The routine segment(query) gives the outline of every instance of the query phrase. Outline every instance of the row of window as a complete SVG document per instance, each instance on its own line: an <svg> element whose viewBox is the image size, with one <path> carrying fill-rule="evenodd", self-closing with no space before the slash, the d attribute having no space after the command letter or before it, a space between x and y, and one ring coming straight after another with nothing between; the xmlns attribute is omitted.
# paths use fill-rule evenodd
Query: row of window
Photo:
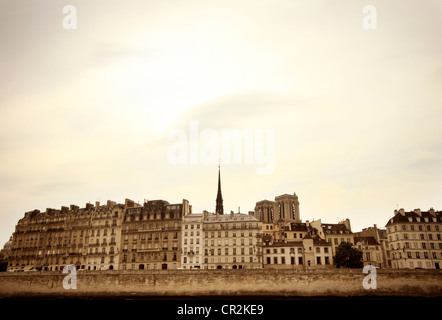
<svg viewBox="0 0 442 320"><path fill-rule="evenodd" d="M130 262L151 261L168 261L168 259L172 261L177 261L177 254L175 253L174 252L172 256L168 256L167 254L160 255L154 254L140 254L137 258L137 255L135 254L130 255ZM122 262L124 263L129 262L128 259L129 258L127 254L124 254L122 258Z"/></svg>
<svg viewBox="0 0 442 320"><path fill-rule="evenodd" d="M254 258L253 257L249 257L247 260L247 257L226 257L223 262L219 260L217 261L216 262L214 258L204 258L204 263L212 263L221 262L226 263L249 262L253 263L254 262ZM200 263L199 258L200 257L195 257L195 262L192 257L186 258L188 257L184 257L183 260L183 264L190 263Z"/></svg>
<svg viewBox="0 0 442 320"><path fill-rule="evenodd" d="M401 233L400 235L398 234L393 235L395 236L390 235L389 237L389 241L391 242L397 240L405 239L405 240L409 239L434 240L442 240L442 235L438 233L439 234L431 234L431 233L426 235L423 233L418 234L414 233L411 233L411 237L408 233Z"/></svg>
<svg viewBox="0 0 442 320"><path fill-rule="evenodd" d="M134 242L139 240L137 239L141 239L141 241L150 240L159 240L161 236L163 240L164 239L170 239L168 238L174 239L178 239L178 232L173 232L169 233L167 232L164 232L160 233L141 233L139 238L137 233L132 236L132 241ZM129 237L128 235L124 235L123 241L125 242L129 241Z"/></svg>
<svg viewBox="0 0 442 320"><path fill-rule="evenodd" d="M241 262L244 263L248 262L253 263L254 261L254 257L250 257L247 259L248 258L243 256L241 257L230 257L225 257L223 262L222 260L223 259L219 257L217 258L204 258L204 263L207 264L210 262L211 263L237 263ZM258 261L256 262L260 262L260 258L258 255L257 259Z"/></svg>
<svg viewBox="0 0 442 320"><path fill-rule="evenodd" d="M204 224L203 227L204 230L215 230L222 229L220 230L233 229L254 229L258 228L258 223L246 223L244 222L239 224L233 223L228 224L230 223L223 224L219 223L213 224Z"/></svg>
<svg viewBox="0 0 442 320"><path fill-rule="evenodd" d="M147 246L145 244L141 244L140 246L135 245L137 244L131 245L131 251L135 251L138 249L142 250L149 249L158 249L160 248L159 243L148 243ZM162 244L163 251L164 250L169 250L169 245L171 245L172 250L178 250L178 244L177 242L169 243L166 242ZM129 251L128 250L128 245L124 245L123 248L123 252Z"/></svg>
<svg viewBox="0 0 442 320"><path fill-rule="evenodd" d="M416 251L407 251L406 253L402 252L398 251L400 252L393 252L392 254L392 258L395 259L409 258L410 259L430 259L430 255L433 259L438 259L438 258L442 259L442 252L431 252L431 255L426 251L422 252Z"/></svg>
<svg viewBox="0 0 442 320"><path fill-rule="evenodd" d="M147 270L152 270L167 269L167 265L166 264L160 265L153 263L155 264L149 265L151 264L145 264L147 265L141 264L138 265L134 264L129 265L123 264L122 266L122 270L135 270L137 269L142 270L146 269ZM174 263L171 268L172 269L176 269L177 267L176 263Z"/></svg>
<svg viewBox="0 0 442 320"><path fill-rule="evenodd" d="M435 243L431 242L430 241L429 246L427 242L420 242L422 243L414 242L405 242L403 246L402 247L401 243L396 243L396 245L392 244L390 244L390 247L392 250L405 248L408 249L414 248L415 249L437 249L441 250L442 248L442 243ZM411 245L412 243L413 245L413 246Z"/></svg>
<svg viewBox="0 0 442 320"><path fill-rule="evenodd" d="M296 252L300 254L304 253L302 248L279 248L266 248L265 251L265 253L269 254L274 253L274 254L281 253L283 254L287 252L288 253L293 254ZM315 247L315 252L317 253L321 253L321 249L322 247ZM329 253L329 248L327 247L323 247L323 251L325 253Z"/></svg>
<svg viewBox="0 0 442 320"><path fill-rule="evenodd" d="M303 257L298 257L298 260L294 257L290 257L290 261L283 256L279 257L277 256L273 256L275 257L266 257L264 260L267 265L272 265L270 264L279 265L277 264L286 265L303 265ZM329 265L331 264L331 260L328 256L324 257L317 256L316 259L316 264L319 265ZM312 261L308 260L307 262L308 266L310 266Z"/></svg>
<svg viewBox="0 0 442 320"><path fill-rule="evenodd" d="M241 248L225 248L224 250L224 254L223 254L223 250L219 248L220 249L214 250L216 249L206 249L204 250L204 254L205 256L212 255L210 256L216 255L253 255L255 250L251 247L246 250L247 249L243 247ZM260 254L259 250L257 254Z"/></svg>
<svg viewBox="0 0 442 320"><path fill-rule="evenodd" d="M175 212L167 213L167 211L164 215L164 219L161 213L152 214L154 213L146 214L133 214L129 215L126 219L126 221L132 222L143 221L153 220L174 219L181 219L181 213L179 212Z"/></svg>
<svg viewBox="0 0 442 320"><path fill-rule="evenodd" d="M123 232L135 232L145 230L145 231L154 230L174 230L181 229L181 225L177 222L171 223L166 222L164 223L158 223L152 224L154 223L146 224L140 224L142 225L136 224L125 224L122 229Z"/></svg>
<svg viewBox="0 0 442 320"><path fill-rule="evenodd" d="M230 231L225 231L224 233L220 231L216 232L210 232L210 237L213 238L216 236L219 237L223 237L223 233L224 235L224 237L237 237L237 233L236 231L228 232ZM242 231L238 234L242 237L244 237L246 233L247 232ZM248 235L249 237L253 236L253 232L249 230ZM209 233L207 232L204 233L205 238L209 238Z"/></svg>
<svg viewBox="0 0 442 320"><path fill-rule="evenodd" d="M409 230L412 231L425 231L423 230L430 231L439 231L440 229L439 225L438 224L434 225L425 225L425 226L421 224L417 225L412 225L414 224L408 225L404 224L402 225L397 225L390 227L387 228L388 233L396 232L400 230L403 231Z"/></svg>
<svg viewBox="0 0 442 320"><path fill-rule="evenodd" d="M46 237L42 234L38 237L39 234L34 234L28 235L24 238L26 242L30 241L34 241L40 240L40 242L44 242L46 238L49 241L65 238L65 242L73 238L74 242L77 235L76 231L71 233L69 232L56 232L54 233L46 233ZM98 237L101 235L101 229L92 229L90 236L92 237L96 236ZM89 230L81 230L79 234L80 238L89 236ZM107 236L109 230L105 228L103 230L103 236ZM116 235L115 228L112 228L110 231L112 235ZM22 236L18 235L17 239L20 243L22 240ZM110 228L110 225L105 226Z"/></svg>
<svg viewBox="0 0 442 320"><path fill-rule="evenodd" d="M237 240L238 239L224 239L224 244L225 246L246 245L246 239L243 238L238 240L240 240L237 244ZM210 246L223 246L223 242L222 239L218 239L215 243L215 240L210 240ZM248 238L248 245L252 245L256 243L258 246L260 243L260 241L253 238ZM204 246L209 246L209 240L205 240L204 244L206 245ZM184 244L187 244L185 238Z"/></svg>
<svg viewBox="0 0 442 320"><path fill-rule="evenodd" d="M185 230L190 229L200 229L200 225L199 223L197 224L185 224L184 227Z"/></svg>

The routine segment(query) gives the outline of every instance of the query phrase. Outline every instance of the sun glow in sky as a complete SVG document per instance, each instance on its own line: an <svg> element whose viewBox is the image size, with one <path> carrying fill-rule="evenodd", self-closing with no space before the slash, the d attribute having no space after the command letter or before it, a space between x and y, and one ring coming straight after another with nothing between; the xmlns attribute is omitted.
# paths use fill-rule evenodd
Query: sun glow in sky
<svg viewBox="0 0 442 320"><path fill-rule="evenodd" d="M0 243L7 242L17 222L26 211L111 200L123 203L126 197L141 203L145 199L164 199L174 204L188 198L195 212L215 209L218 164L171 164L167 157L171 143L166 136L177 129L190 133L190 121L197 121L200 130L209 129L219 133L226 129L275 130L275 170L269 175L256 175L256 163L225 164L221 166L224 209L245 212L254 209L255 202L295 191L299 197L301 220L320 219L331 224L348 217L355 232L376 223L382 228L398 206L410 210L442 209L442 103L442 3L438 1L370 1L377 9L377 29L367 30L362 27L364 1L293 0L207 1L71 1L77 12L77 30L64 30L63 4L57 1L23 1L1 0L0 8Z"/></svg>

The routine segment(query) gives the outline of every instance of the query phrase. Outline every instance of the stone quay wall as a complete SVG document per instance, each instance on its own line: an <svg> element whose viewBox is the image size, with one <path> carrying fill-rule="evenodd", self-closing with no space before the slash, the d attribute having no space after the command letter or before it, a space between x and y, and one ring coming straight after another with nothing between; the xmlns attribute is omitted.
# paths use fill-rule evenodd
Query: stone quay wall
<svg viewBox="0 0 442 320"><path fill-rule="evenodd" d="M170 297L227 296L296 297L336 296L340 297L357 296L405 296L442 297L442 270L406 270L376 269L376 289L365 289L363 285L363 279L371 273L364 274L361 269L296 270L282 270L260 269L258 270L169 270L103 271L76 271L76 289L65 289L66 283L74 284L71 280L67 281L64 277L73 276L73 273L51 272L6 272L0 273L0 297L44 297L48 296L61 297L125 297L129 296L152 297Z"/></svg>

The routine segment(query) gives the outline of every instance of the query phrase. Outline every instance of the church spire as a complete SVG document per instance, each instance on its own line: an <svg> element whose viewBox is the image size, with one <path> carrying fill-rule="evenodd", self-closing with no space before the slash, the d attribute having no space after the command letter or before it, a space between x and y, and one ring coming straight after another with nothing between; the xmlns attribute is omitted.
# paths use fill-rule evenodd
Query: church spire
<svg viewBox="0 0 442 320"><path fill-rule="evenodd" d="M221 190L220 170L220 164L219 166L218 184L218 188L216 202L216 210L215 212L219 214L223 214L223 200Z"/></svg>

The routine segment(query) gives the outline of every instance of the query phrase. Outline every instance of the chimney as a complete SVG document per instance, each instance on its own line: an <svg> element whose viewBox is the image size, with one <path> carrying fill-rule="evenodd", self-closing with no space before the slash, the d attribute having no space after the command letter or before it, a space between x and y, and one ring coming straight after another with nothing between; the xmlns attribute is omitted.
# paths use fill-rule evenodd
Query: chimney
<svg viewBox="0 0 442 320"><path fill-rule="evenodd" d="M93 208L93 204L89 203L86 203L86 207L85 205L86 210L91 210Z"/></svg>
<svg viewBox="0 0 442 320"><path fill-rule="evenodd" d="M98 201L96 201L95 204L95 208L97 211L100 205L100 202Z"/></svg>
<svg viewBox="0 0 442 320"><path fill-rule="evenodd" d="M135 202L134 201L129 199L125 199L125 208L133 207L135 206Z"/></svg>
<svg viewBox="0 0 442 320"><path fill-rule="evenodd" d="M115 201L107 200L106 207L106 209L108 209L112 206L116 205L116 202Z"/></svg>
<svg viewBox="0 0 442 320"><path fill-rule="evenodd" d="M184 199L182 201L182 215L183 217L188 215L190 213L189 202L188 200Z"/></svg>

